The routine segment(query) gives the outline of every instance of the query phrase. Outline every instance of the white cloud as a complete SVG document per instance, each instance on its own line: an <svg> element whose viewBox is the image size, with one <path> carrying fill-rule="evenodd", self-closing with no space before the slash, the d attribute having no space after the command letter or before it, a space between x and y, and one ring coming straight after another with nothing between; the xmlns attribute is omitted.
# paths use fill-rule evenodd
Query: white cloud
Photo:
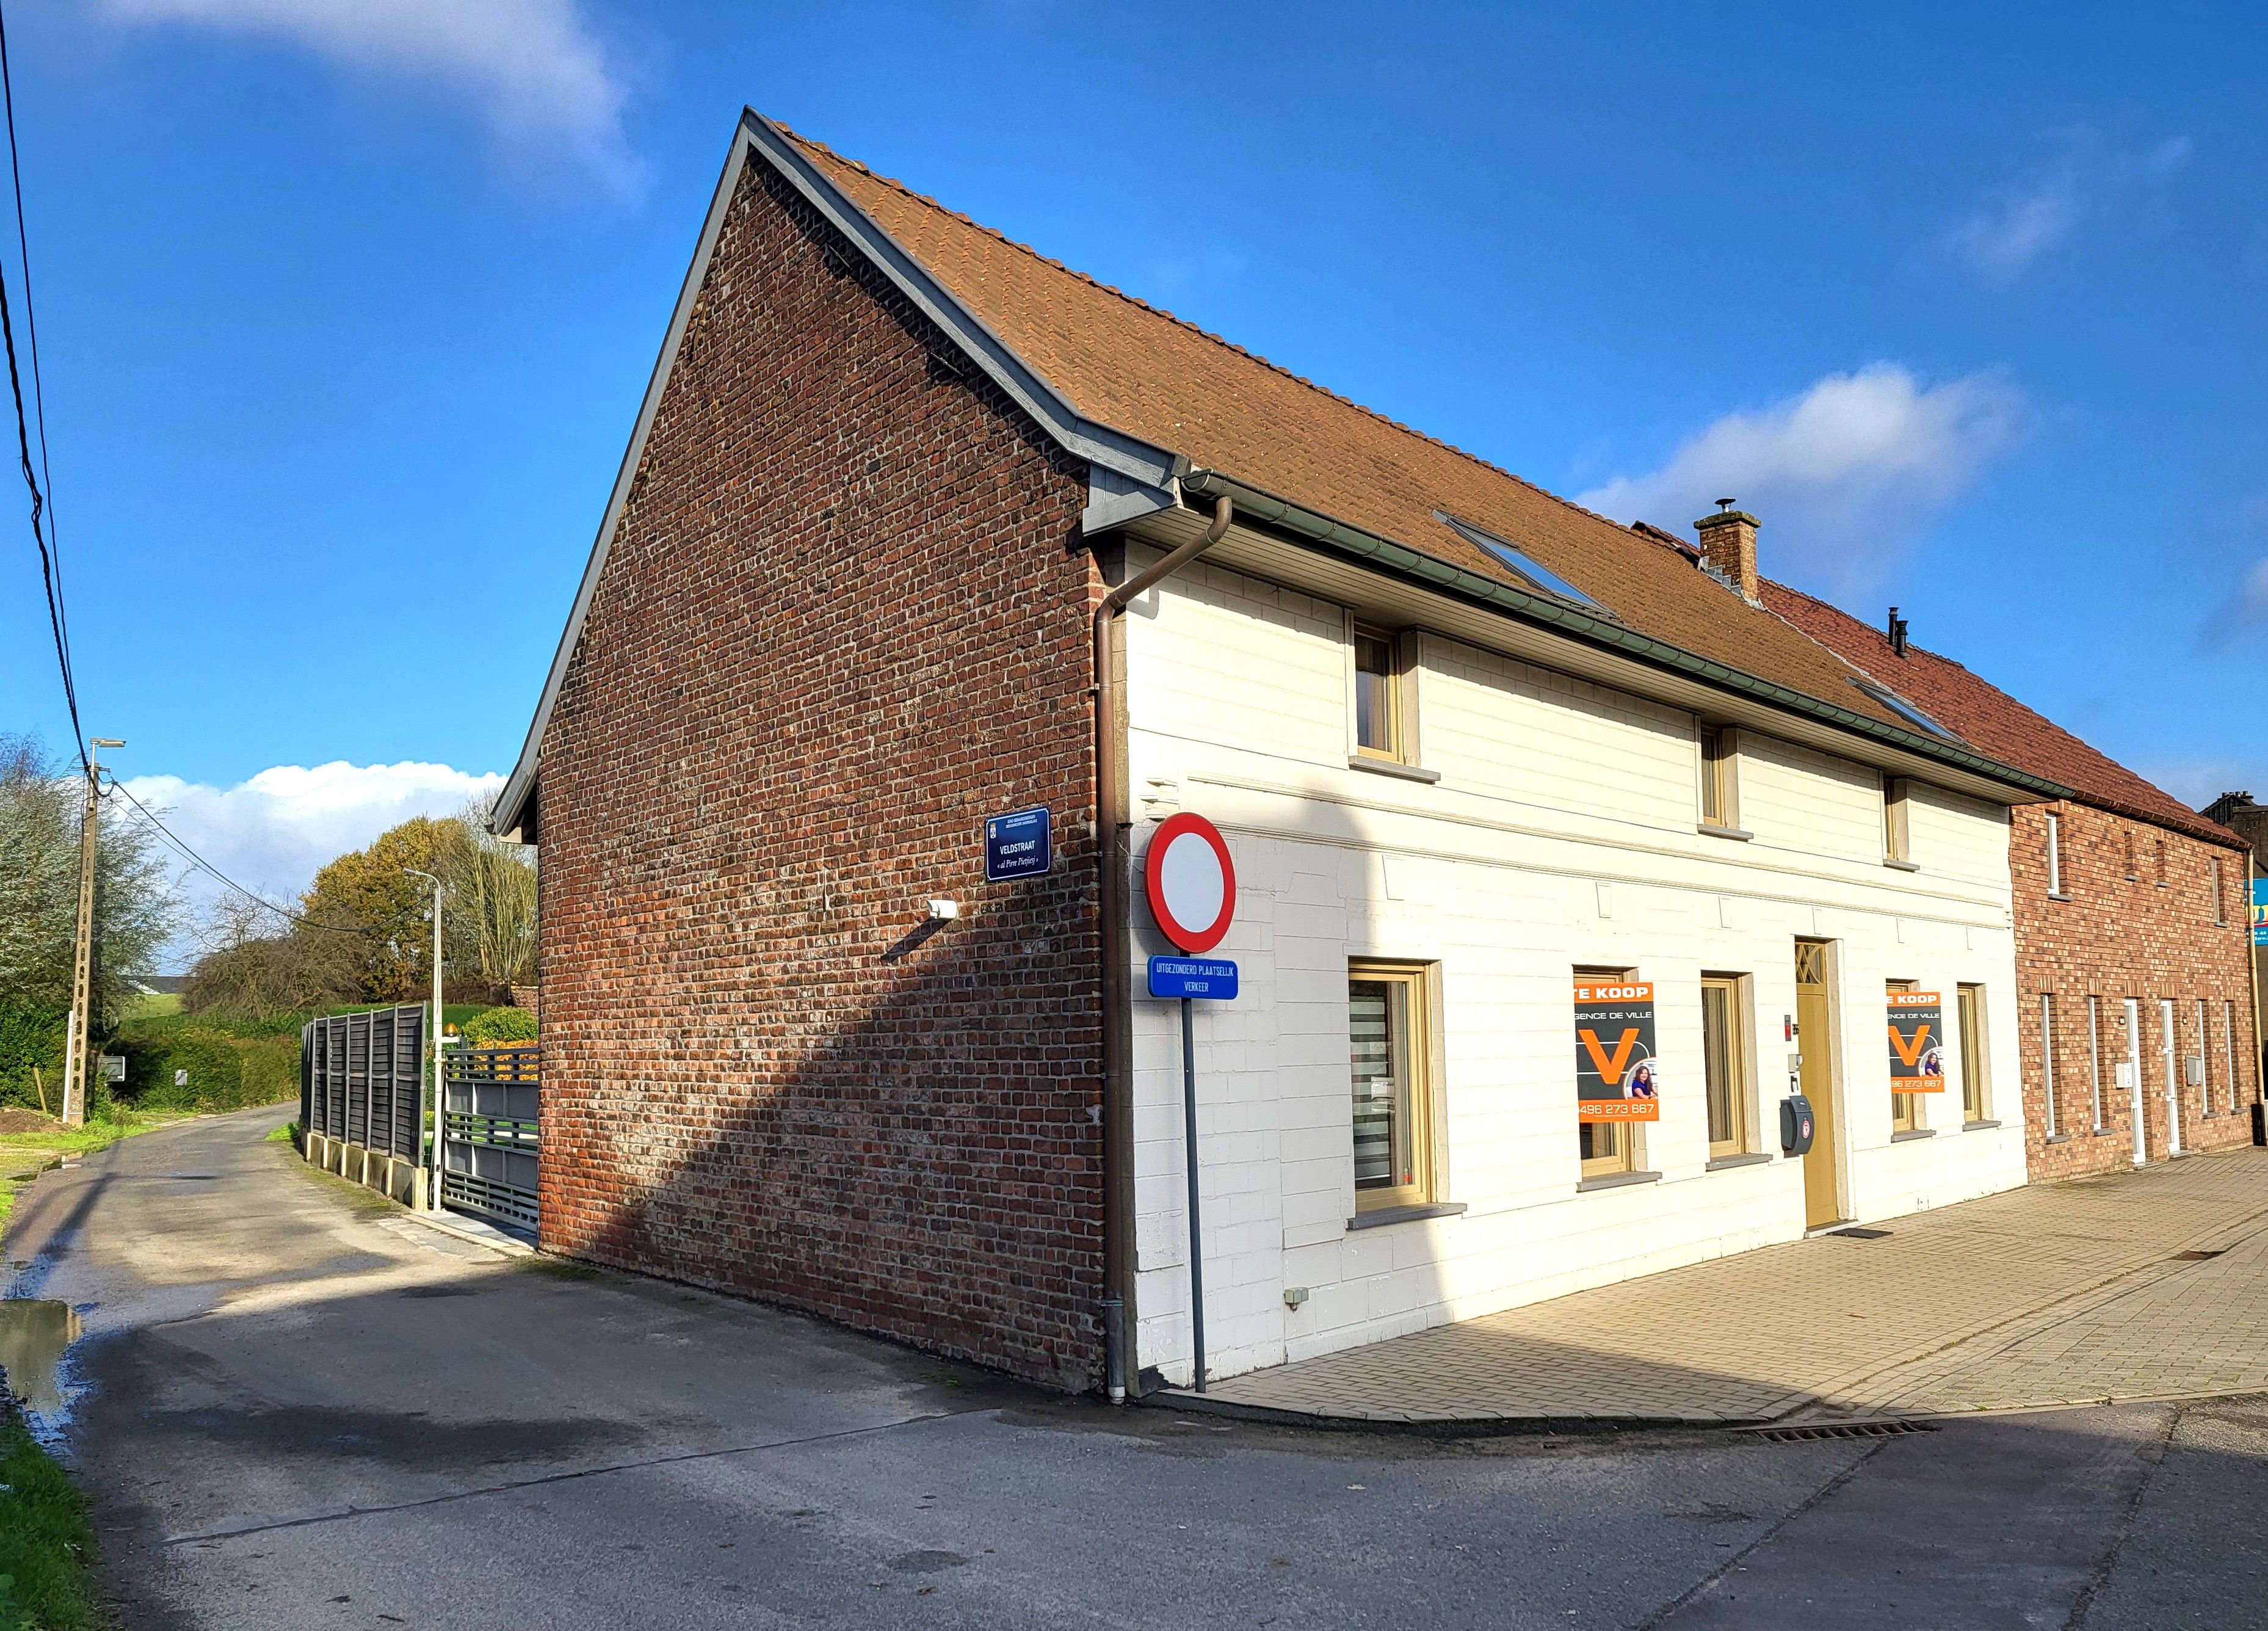
<svg viewBox="0 0 2268 1631"><path fill-rule="evenodd" d="M1683 443L1661 468L1644 476L1616 478L1580 496L1579 503L1617 519L1683 527L1727 495L1760 517L1764 548L1785 563L1793 557L1851 588L1873 575L1929 520L1964 494L2021 436L2027 414L2021 393L1998 375L1980 373L1928 387L1901 365L1879 362L1851 373L1827 375L1801 394L1759 410L1728 413Z"/></svg>
<svg viewBox="0 0 2268 1631"><path fill-rule="evenodd" d="M2070 237L2088 216L2101 214L2125 189L2168 176L2189 159L2193 145L2186 136L2167 138L2146 149L2106 151L2082 135L2068 141L2066 152L2027 185L2002 192L1956 224L1946 235L1945 247L1951 255L1992 282L2013 282L2044 254Z"/></svg>
<svg viewBox="0 0 2268 1631"><path fill-rule="evenodd" d="M313 767L276 766L227 789L163 775L128 778L123 784L136 800L161 814L166 826L218 870L274 901L294 905L319 867L342 853L364 847L388 828L418 816L449 816L475 797L492 797L504 781L501 774L472 774L441 764L416 763L364 766L336 762ZM219 885L194 872L183 880L193 912L219 892ZM184 941L168 953L175 962L194 954Z"/></svg>
<svg viewBox="0 0 2268 1631"><path fill-rule="evenodd" d="M100 0L108 16L129 24L181 24L287 41L350 73L429 83L472 103L502 150L517 161L539 162L563 156L621 188L635 185L639 173L621 127L626 87L572 0Z"/></svg>

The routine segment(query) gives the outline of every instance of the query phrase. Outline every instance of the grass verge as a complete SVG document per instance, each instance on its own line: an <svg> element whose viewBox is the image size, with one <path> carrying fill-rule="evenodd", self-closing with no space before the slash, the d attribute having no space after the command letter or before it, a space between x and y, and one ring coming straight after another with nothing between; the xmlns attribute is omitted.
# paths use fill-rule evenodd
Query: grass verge
<svg viewBox="0 0 2268 1631"><path fill-rule="evenodd" d="M33 1439L11 1402L0 1410L0 1631L94 1631L105 1624L89 1578L95 1545L82 1495L61 1468Z"/></svg>

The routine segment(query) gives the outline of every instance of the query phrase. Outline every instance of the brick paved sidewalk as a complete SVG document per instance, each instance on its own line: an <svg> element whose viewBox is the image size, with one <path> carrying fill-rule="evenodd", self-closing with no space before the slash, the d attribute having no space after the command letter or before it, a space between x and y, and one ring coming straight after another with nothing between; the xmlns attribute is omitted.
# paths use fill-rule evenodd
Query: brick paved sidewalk
<svg viewBox="0 0 2268 1631"><path fill-rule="evenodd" d="M1605 1287L1216 1384L1206 1399L1242 1409L1341 1421L1435 1425L1528 1420L1719 1423L1948 1412L2268 1390L2268 1152L2249 1148L2114 1175L2029 1188L1889 1221L1884 1239L1828 1235ZM1195 1396L1175 1391L1162 1401L1188 1406Z"/></svg>

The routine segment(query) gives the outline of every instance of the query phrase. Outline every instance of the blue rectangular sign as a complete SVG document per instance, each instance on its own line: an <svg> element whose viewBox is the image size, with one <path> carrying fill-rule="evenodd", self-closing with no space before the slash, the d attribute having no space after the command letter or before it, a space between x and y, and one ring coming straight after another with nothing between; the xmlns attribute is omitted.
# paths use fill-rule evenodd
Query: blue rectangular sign
<svg viewBox="0 0 2268 1631"><path fill-rule="evenodd" d="M1152 956L1148 962L1148 985L1151 997L1167 999L1189 998L1220 1000L1233 1000L1238 994L1238 967L1233 961L1174 956Z"/></svg>
<svg viewBox="0 0 2268 1631"><path fill-rule="evenodd" d="M2268 946L2268 879L2253 879L2250 884L2250 919L2253 943L2257 946Z"/></svg>
<svg viewBox="0 0 2268 1631"><path fill-rule="evenodd" d="M1049 808L1039 807L987 818L984 830L985 881L997 882L1048 874L1052 867L1051 816Z"/></svg>

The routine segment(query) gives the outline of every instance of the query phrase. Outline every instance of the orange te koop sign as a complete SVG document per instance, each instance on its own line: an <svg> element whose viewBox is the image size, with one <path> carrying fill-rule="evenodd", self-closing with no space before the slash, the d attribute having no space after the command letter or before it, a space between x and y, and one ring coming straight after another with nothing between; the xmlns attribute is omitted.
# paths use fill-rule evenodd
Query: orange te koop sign
<svg viewBox="0 0 2268 1631"><path fill-rule="evenodd" d="M1659 1119L1660 1064L1657 1055L1653 986L1645 982L1609 983L1579 981L1573 986L1579 1120L1586 1124Z"/></svg>
<svg viewBox="0 0 2268 1631"><path fill-rule="evenodd" d="M1945 1090L1942 1011L1940 993L1933 992L1894 992L1888 993L1888 1033L1890 1075L1896 1092L1936 1092Z"/></svg>

